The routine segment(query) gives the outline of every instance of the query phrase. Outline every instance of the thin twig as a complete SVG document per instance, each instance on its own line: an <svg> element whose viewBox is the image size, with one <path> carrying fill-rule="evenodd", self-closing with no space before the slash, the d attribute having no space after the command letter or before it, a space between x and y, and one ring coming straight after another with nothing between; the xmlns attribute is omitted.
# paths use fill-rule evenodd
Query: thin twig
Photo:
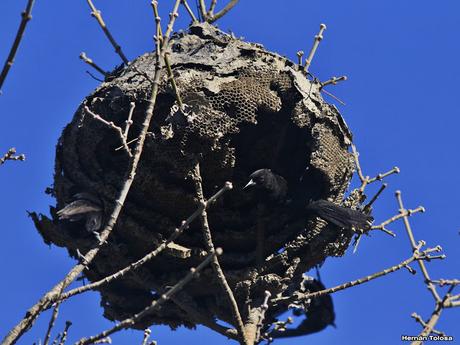
<svg viewBox="0 0 460 345"><path fill-rule="evenodd" d="M160 306L165 302L169 300L169 298L185 286L189 282L218 255L222 255L222 249L217 248L216 251L211 253L200 265L195 268L191 268L189 273L158 299L153 301L149 306L145 308L140 312L122 321L115 326L94 336L87 338L83 338L76 343L76 345L86 345L94 343L96 341L106 337L120 330L128 328L134 325L145 316Z"/></svg>
<svg viewBox="0 0 460 345"><path fill-rule="evenodd" d="M201 15L201 17L203 21L207 21L206 7L205 2L204 0L199 0L198 7L200 8L198 8Z"/></svg>
<svg viewBox="0 0 460 345"><path fill-rule="evenodd" d="M411 314L411 317L415 319L416 323L417 322L425 328L426 326L427 328L427 323L423 320L421 316L414 312L414 313ZM445 336L446 335L444 332L438 331L432 328L431 333L436 334L441 336Z"/></svg>
<svg viewBox="0 0 460 345"><path fill-rule="evenodd" d="M31 12L34 4L35 0L28 0L25 10L21 14L21 21L14 41L9 53L6 61L0 74L0 91L2 87L11 67L12 67L19 46L24 34L27 24L32 18Z"/></svg>
<svg viewBox="0 0 460 345"><path fill-rule="evenodd" d="M109 73L104 70L99 66L91 59L87 56L85 52L81 52L79 56L79 58L85 62L87 64L92 67L100 73L105 77L109 77Z"/></svg>
<svg viewBox="0 0 460 345"><path fill-rule="evenodd" d="M62 294L59 298L59 301L67 299L75 295L80 294L89 290L93 290L113 281L140 267L160 254L164 249L187 229L193 220L200 216L203 210L203 206L200 205L195 212L182 222L179 228L176 228L169 238L155 249L137 261L111 275L108 276L97 281L74 289ZM231 182L227 182L223 187L210 198L204 207L208 207L227 191L232 188Z"/></svg>
<svg viewBox="0 0 460 345"><path fill-rule="evenodd" d="M211 17L213 16L215 8L217 4L217 0L212 0L210 6L210 7L208 11L208 16Z"/></svg>
<svg viewBox="0 0 460 345"><path fill-rule="evenodd" d="M330 79L324 82L321 82L320 85L321 85L320 88L321 89L326 86L329 85L335 85L339 82L341 81L345 81L347 80L347 76L342 76L340 77L333 77Z"/></svg>
<svg viewBox="0 0 460 345"><path fill-rule="evenodd" d="M168 58L169 52L166 52L164 56L164 60L168 75L168 79L170 82L176 97L176 99L181 110L184 110L184 108L182 100L178 89L175 80L170 63ZM152 6L154 13L156 24L157 30L157 34L160 38L161 41L163 36L160 24L160 20L157 1L152 1Z"/></svg>
<svg viewBox="0 0 460 345"><path fill-rule="evenodd" d="M85 106L84 109L86 113L90 115L96 120L102 123L116 131L118 134L123 146L130 157L132 157L132 153L128 146L126 139L123 132L121 128L115 125L113 122L105 120L105 119L91 111L88 106Z"/></svg>
<svg viewBox="0 0 460 345"><path fill-rule="evenodd" d="M60 303L56 303L56 304L53 309L52 315L50 320L44 340L44 345L48 345L51 334L51 332L54 326L59 313L59 311Z"/></svg>
<svg viewBox="0 0 460 345"><path fill-rule="evenodd" d="M217 257L213 257L212 265L218 279L219 284L227 296L230 305L231 311L235 324L235 326L238 332L238 336L242 344L248 345L252 345L247 342L244 325L239 311L238 306L232 291L226 279ZM204 206L200 216L202 230L205 242L206 250L211 253L215 251L206 211ZM193 181L195 185L196 194L201 204L205 206L207 202L205 202L202 184L202 180L199 163L197 163L194 168Z"/></svg>
<svg viewBox="0 0 460 345"><path fill-rule="evenodd" d="M261 306L261 311L259 315L259 321L257 325L257 327L255 341L257 343L260 341L261 337L261 333L260 333L263 326L263 322L265 317L265 314L269 307L268 302L269 298L271 297L271 293L270 292L266 290L263 302Z"/></svg>
<svg viewBox="0 0 460 345"><path fill-rule="evenodd" d="M326 25L324 24L320 24L320 29L319 33L315 36L314 42L309 54L305 61L304 68L306 74L309 70L309 68L314 57L320 42L323 38L323 34L326 29Z"/></svg>
<svg viewBox="0 0 460 345"><path fill-rule="evenodd" d="M193 11L189 5L187 1L188 0L182 0L182 3L191 17L193 23L198 22L198 20L195 15Z"/></svg>
<svg viewBox="0 0 460 345"><path fill-rule="evenodd" d="M26 157L25 156L24 154L21 154L17 156L15 155L16 153L16 149L14 148L10 148L4 155L3 157L0 157L0 165L3 165L6 161L11 160L15 161L19 160L20 161L24 161Z"/></svg>
<svg viewBox="0 0 460 345"><path fill-rule="evenodd" d="M240 0L231 0L223 9L211 17L205 18L204 16L204 19L210 23L212 23L216 21L228 13L239 1ZM201 1L203 0L199 0Z"/></svg>
<svg viewBox="0 0 460 345"><path fill-rule="evenodd" d="M143 340L141 345L147 345L147 343L151 333L151 330L148 328L144 330L144 335Z"/></svg>
<svg viewBox="0 0 460 345"><path fill-rule="evenodd" d="M116 53L119 55L123 62L127 65L129 64L129 61L124 54L119 44L117 43L107 27L102 17L101 12L94 5L92 1L93 0L87 0L88 5L91 9L91 14L97 21L106 36L114 48Z"/></svg>
<svg viewBox="0 0 460 345"><path fill-rule="evenodd" d="M66 324L60 340L59 345L64 345L67 339L68 331L70 327L73 324L69 321L66 321Z"/></svg>
<svg viewBox="0 0 460 345"><path fill-rule="evenodd" d="M395 236L395 234L391 231L386 228L387 225L392 223L402 218L411 216L419 212L425 212L424 206L420 206L415 209L402 210L400 213L377 225L374 225L369 229L374 230L380 230L384 232L393 236Z"/></svg>
<svg viewBox="0 0 460 345"><path fill-rule="evenodd" d="M296 54L298 58L298 65L301 66L302 66L303 63L302 58L304 54L305 53L301 50L296 53Z"/></svg>
<svg viewBox="0 0 460 345"><path fill-rule="evenodd" d="M322 92L339 102L341 104L345 106L346 104L346 103L336 96L328 91L324 89L321 89L321 93Z"/></svg>
<svg viewBox="0 0 460 345"><path fill-rule="evenodd" d="M330 288L315 292L305 294L302 298L306 300L310 298L314 298L318 297L322 295L334 293L348 288L362 284L386 275L393 272L397 271L403 268L410 269L408 270L412 273L416 272L408 266L409 264L415 261L427 260L431 260L434 258L428 254L439 249L437 248L430 248L424 251L419 251L424 242L420 241L411 257L394 266L368 276L352 281Z"/></svg>
<svg viewBox="0 0 460 345"><path fill-rule="evenodd" d="M134 153L129 162L129 166L123 179L125 181L121 189L113 210L104 229L100 232L101 243L106 242L116 223L134 179L137 168L142 152L147 132L152 118L158 92L160 78L163 65L160 56L165 53L169 45L169 36L172 31L175 20L178 15L172 15L164 38L164 42L160 53L160 43L157 39L157 58L155 66L155 72L151 94L146 111L145 116L136 146L135 145ZM85 269L86 265L80 263L71 269L64 279L57 284L49 291L33 306L27 311L26 316L4 337L2 345L9 345L15 343L33 324L39 314L49 306L51 300L55 299L60 295L61 291L74 281L81 273ZM86 252L85 258L85 262L91 263L100 250L100 245ZM180 0L176 0L173 10L173 14L176 13L180 4Z"/></svg>
<svg viewBox="0 0 460 345"><path fill-rule="evenodd" d="M130 108L128 116L128 118L126 121L126 126L123 135L124 139L124 143L127 147L127 141L130 127L133 123L132 118L134 110L136 106L135 102L130 102Z"/></svg>
<svg viewBox="0 0 460 345"><path fill-rule="evenodd" d="M403 219L406 231L408 235L413 252L416 250L416 242L409 222L408 215L409 217L408 211L404 207L402 199L401 192L400 191L396 191L395 195L398 202L400 213ZM441 299L434 285L431 281L430 277L423 260L417 260L425 280L425 283L433 296L433 297L437 303L441 302Z"/></svg>

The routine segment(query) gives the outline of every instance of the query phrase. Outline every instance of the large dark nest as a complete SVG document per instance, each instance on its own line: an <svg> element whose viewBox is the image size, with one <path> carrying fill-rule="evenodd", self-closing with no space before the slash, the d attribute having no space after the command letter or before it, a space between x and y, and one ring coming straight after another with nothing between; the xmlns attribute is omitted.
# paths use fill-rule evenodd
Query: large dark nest
<svg viewBox="0 0 460 345"><path fill-rule="evenodd" d="M291 220L278 211L265 216L265 262L261 267L256 265L257 209L249 194L241 190L252 170L270 168L286 178L291 189L303 192L305 199L327 199L340 203L353 173L352 159L348 152L351 136L337 109L321 99L319 82L309 80L296 64L255 44L247 43L221 32L206 23L191 26L189 32L173 35L169 58L180 93L188 110L188 117L175 109L176 97L164 72L153 119L135 180L122 213L107 243L83 275L92 282L113 273L140 258L160 244L186 218L196 209L198 202L190 176L196 161L200 164L205 196L210 197L229 180L235 187L209 209L208 214L215 246L225 250L220 261L244 318L248 317L246 303L263 298L265 289L279 297L290 295L299 288L303 273L331 256L342 255L350 242L352 231L336 228L317 218ZM154 71L155 53L148 53L133 61L128 67L116 69L81 105L70 123L64 130L57 146L55 179L52 191L57 201L56 207L51 208L52 220L34 215L37 227L46 242L67 248L74 258L78 249L83 254L98 243L84 228L84 222L58 221L55 211L64 207L76 193L89 192L102 199L108 217L123 182L122 177L127 167L128 155L123 149L115 150L122 144L114 131L84 112L85 104L95 113L123 128L132 102L136 104L129 140L138 136L150 93ZM104 316L111 320L121 320L141 310L184 276L192 266L197 265L207 256L199 221L196 221L162 254L138 270L100 289ZM232 324L233 320L226 298L210 266L180 293L134 327L141 329L156 324L192 327L203 322L177 305L197 310L202 315ZM270 306L266 315L267 322L273 321L279 313L288 309L288 302Z"/></svg>

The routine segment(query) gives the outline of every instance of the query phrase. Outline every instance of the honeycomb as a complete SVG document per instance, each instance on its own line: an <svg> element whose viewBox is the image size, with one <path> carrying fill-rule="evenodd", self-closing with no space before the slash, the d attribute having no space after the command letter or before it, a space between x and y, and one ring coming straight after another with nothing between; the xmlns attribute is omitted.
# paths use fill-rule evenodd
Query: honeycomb
<svg viewBox="0 0 460 345"><path fill-rule="evenodd" d="M291 219L279 211L266 216L265 262L261 265L256 264L257 206L248 193L242 190L251 172L261 168L270 168L287 179L290 189L302 192L306 200L320 198L341 201L353 173L353 165L348 151L351 135L337 109L322 99L319 84L306 78L299 67L287 59L266 50L259 44L248 43L230 36L210 25L201 23L191 26L187 32L176 33L172 38L169 59L180 94L186 107L180 112L166 73L162 76L159 95L137 174L122 212L108 242L84 274L88 280L95 281L115 272L142 257L164 241L180 223L196 209L198 202L190 176L196 162L200 164L205 196L210 197L228 181L233 181L234 189L228 192L207 212L215 245L224 249L220 262L245 318L245 302L269 290L278 297L290 293L302 279L302 273L322 262L330 255L339 255L348 246L351 235L318 219ZM63 132L57 145L54 184L51 193L56 199L56 206L51 208L51 218L41 215L35 218L36 226L46 242L67 248L71 256L77 257L77 250L84 254L95 245L94 236L86 232L82 223L57 220L56 212L70 202L75 193L89 192L101 199L107 218L120 189L129 158L125 151L116 149L122 144L113 130L85 113L84 107L123 128L132 102L136 104L128 140L137 139L152 87L156 54L147 53L132 61L128 67L116 69L109 78L84 100ZM199 222L195 222L175 242L175 246L131 274L99 289L105 317L111 320L121 320L141 310L184 276L190 268L199 264L207 254ZM212 270L208 267L179 294L132 327L142 329L153 324L193 327L201 321L185 310L194 309L206 317L232 323L230 309ZM265 314L270 321L289 307L281 303Z"/></svg>

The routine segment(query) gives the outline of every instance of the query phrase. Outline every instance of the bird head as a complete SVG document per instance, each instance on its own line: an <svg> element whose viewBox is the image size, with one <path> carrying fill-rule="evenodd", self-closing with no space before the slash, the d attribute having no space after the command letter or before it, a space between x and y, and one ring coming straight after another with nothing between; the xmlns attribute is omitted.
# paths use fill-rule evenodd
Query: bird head
<svg viewBox="0 0 460 345"><path fill-rule="evenodd" d="M272 171L269 169L260 169L255 171L248 177L250 177L250 181L243 187L243 189L256 188L262 188L267 187L267 183L273 175Z"/></svg>

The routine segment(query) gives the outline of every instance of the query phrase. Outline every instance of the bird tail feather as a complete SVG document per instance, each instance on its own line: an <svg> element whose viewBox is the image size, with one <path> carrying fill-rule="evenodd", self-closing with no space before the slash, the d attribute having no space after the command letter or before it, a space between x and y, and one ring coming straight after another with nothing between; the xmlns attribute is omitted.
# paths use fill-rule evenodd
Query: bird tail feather
<svg viewBox="0 0 460 345"><path fill-rule="evenodd" d="M373 220L373 217L363 213L360 211L340 206L326 200L318 200L311 203L306 208L317 215L321 218L340 227L345 228L368 229L370 224Z"/></svg>

